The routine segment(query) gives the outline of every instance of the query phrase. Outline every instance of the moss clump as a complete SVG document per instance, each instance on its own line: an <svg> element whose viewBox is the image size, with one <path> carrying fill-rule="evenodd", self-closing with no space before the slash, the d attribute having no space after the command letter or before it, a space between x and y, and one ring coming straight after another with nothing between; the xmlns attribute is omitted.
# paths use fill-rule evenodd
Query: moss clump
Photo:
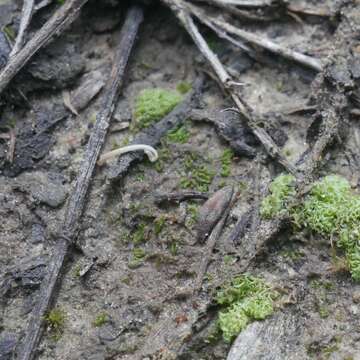
<svg viewBox="0 0 360 360"><path fill-rule="evenodd" d="M337 244L345 253L349 269L354 280L360 280L360 196L352 192L349 182L345 179L336 175L330 175L315 183L303 204L295 209L293 213L294 220L296 224L310 229L322 235L338 239Z"/></svg>
<svg viewBox="0 0 360 360"><path fill-rule="evenodd" d="M53 340L57 340L61 337L63 330L66 318L65 312L63 311L59 308L54 308L45 315L44 319L51 331Z"/></svg>
<svg viewBox="0 0 360 360"><path fill-rule="evenodd" d="M177 128L169 131L167 135L167 141L171 143L178 143L182 144L187 143L190 137L190 133L188 131L185 126L181 126Z"/></svg>
<svg viewBox="0 0 360 360"><path fill-rule="evenodd" d="M176 92L159 88L155 88L153 89L146 89L142 91L137 98L135 104L135 109L134 114L136 121L136 126L141 129L145 128L164 117L167 114L182 100L182 96Z"/></svg>
<svg viewBox="0 0 360 360"><path fill-rule="evenodd" d="M191 84L185 81L183 81L177 84L179 85L176 86L176 90L181 94L185 94L191 90L192 86Z"/></svg>
<svg viewBox="0 0 360 360"><path fill-rule="evenodd" d="M142 243L146 242L146 233L145 235L146 229L146 224L144 223L140 223L137 227L135 231L132 236L132 240L133 244L137 245Z"/></svg>
<svg viewBox="0 0 360 360"><path fill-rule="evenodd" d="M222 177L227 177L230 175L231 167L231 162L234 156L234 154L232 150L230 149L225 149L221 157L221 173L220 173Z"/></svg>
<svg viewBox="0 0 360 360"><path fill-rule="evenodd" d="M295 191L294 182L295 178L291 175L281 174L273 180L269 188L271 194L264 198L261 204L260 213L262 217L268 219L272 218L277 215L282 211L286 210L286 205L287 201L290 197L295 195Z"/></svg>
<svg viewBox="0 0 360 360"><path fill-rule="evenodd" d="M146 253L144 249L140 248L134 248L132 251L132 255L131 259L128 264L129 268L133 269L138 267L141 266L142 263L146 256Z"/></svg>
<svg viewBox="0 0 360 360"><path fill-rule="evenodd" d="M107 314L105 313L102 313L98 314L92 323L93 326L96 327L100 327L104 325L104 324L108 322L109 318Z"/></svg>
<svg viewBox="0 0 360 360"><path fill-rule="evenodd" d="M337 239L337 246L345 252L347 265L354 280L360 280L360 195L354 194L348 181L343 177L336 175L329 175L314 184L302 204L290 210L290 213L296 226L307 228L321 235ZM293 177L290 175L279 175L270 186L270 190L271 194L264 199L261 206L261 215L265 218L271 218L283 211L287 211L287 200L296 193L293 184Z"/></svg>
<svg viewBox="0 0 360 360"><path fill-rule="evenodd" d="M264 281L258 278L245 274L234 279L231 284L218 292L216 299L217 303L224 306L224 310L220 311L218 323L223 335L224 341L230 342L251 322L255 320L262 320L273 313L274 309L273 303L277 295Z"/></svg>
<svg viewBox="0 0 360 360"><path fill-rule="evenodd" d="M165 225L166 221L166 220L165 216L162 215L154 220L154 231L156 235L159 235L163 229Z"/></svg>
<svg viewBox="0 0 360 360"><path fill-rule="evenodd" d="M209 186L212 182L215 175L215 172L203 163L199 163L197 156L191 153L186 156L184 162L184 168L186 175L182 177L180 181L180 187L185 188L195 189L199 191L206 192L209 190Z"/></svg>

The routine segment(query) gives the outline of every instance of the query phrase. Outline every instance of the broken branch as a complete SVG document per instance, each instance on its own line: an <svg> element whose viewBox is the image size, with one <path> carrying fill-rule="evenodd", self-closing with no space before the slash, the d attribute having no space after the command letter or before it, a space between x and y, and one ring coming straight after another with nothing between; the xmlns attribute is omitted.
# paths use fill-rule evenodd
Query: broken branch
<svg viewBox="0 0 360 360"><path fill-rule="evenodd" d="M38 300L32 313L19 359L22 360L29 360L33 358L36 347L41 337L43 321L52 299L55 288L60 279L65 258L71 244L73 244L78 233L81 216L85 205L85 201L98 156L100 152L106 136L114 106L114 103L117 98L118 90L122 83L127 63L136 38L139 26L143 19L143 11L141 7L134 5L128 10L125 22L122 29L118 46L111 73L105 93L102 109L98 115L93 131L89 140L82 164L80 168L73 194L69 200L62 232L58 239L50 261L46 277L42 283Z"/></svg>

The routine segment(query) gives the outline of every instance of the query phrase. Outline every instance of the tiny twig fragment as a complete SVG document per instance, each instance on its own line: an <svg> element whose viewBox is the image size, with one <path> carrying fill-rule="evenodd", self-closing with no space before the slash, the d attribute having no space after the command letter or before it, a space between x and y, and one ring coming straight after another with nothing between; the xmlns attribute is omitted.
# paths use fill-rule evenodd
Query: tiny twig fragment
<svg viewBox="0 0 360 360"><path fill-rule="evenodd" d="M154 196L154 201L156 204L167 203L175 202L177 203L188 200L196 199L200 199L207 200L210 194L196 191L181 191L183 192L161 193L155 193Z"/></svg>
<svg viewBox="0 0 360 360"><path fill-rule="evenodd" d="M31 21L34 10L35 4L35 0L23 0L23 4L19 29L13 48L10 54L10 58L14 56L19 52L22 47L24 42L24 38L26 34L27 29Z"/></svg>

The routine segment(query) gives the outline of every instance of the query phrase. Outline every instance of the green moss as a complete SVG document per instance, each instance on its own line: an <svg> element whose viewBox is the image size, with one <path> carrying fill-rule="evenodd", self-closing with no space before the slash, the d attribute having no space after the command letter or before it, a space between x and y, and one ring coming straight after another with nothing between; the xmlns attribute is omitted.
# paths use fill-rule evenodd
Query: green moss
<svg viewBox="0 0 360 360"><path fill-rule="evenodd" d="M140 248L134 248L132 251L132 255L131 259L128 264L129 268L133 269L138 267L142 264L145 257L146 257L146 253L144 249Z"/></svg>
<svg viewBox="0 0 360 360"><path fill-rule="evenodd" d="M98 314L92 323L93 326L96 327L100 327L104 325L104 324L108 322L109 318L107 314L105 313L102 313Z"/></svg>
<svg viewBox="0 0 360 360"><path fill-rule="evenodd" d="M57 341L61 336L62 334L66 319L66 316L64 311L59 308L55 308L48 312L48 313L44 318L45 321L49 327L52 334L52 339Z"/></svg>
<svg viewBox="0 0 360 360"><path fill-rule="evenodd" d="M294 222L298 225L308 228L322 235L337 239L337 246L344 250L349 269L354 280L360 280L360 196L352 192L349 182L345 179L336 175L330 175L315 183L302 205L297 207L293 212Z"/></svg>
<svg viewBox="0 0 360 360"><path fill-rule="evenodd" d="M216 297L216 302L225 308L219 314L219 318L218 322L225 341L230 342L251 322L255 320L261 320L272 314L274 310L273 304L274 300L277 295L264 281L258 278L245 274L234 279L230 284L219 291Z"/></svg>
<svg viewBox="0 0 360 360"><path fill-rule="evenodd" d="M349 183L345 178L335 175L329 175L314 184L302 204L290 210L295 226L307 228L319 234L333 239L337 239L337 246L345 252L347 265L354 280L360 280L360 195L356 194L352 191ZM294 179L292 175L281 175L274 180L270 186L270 195L265 198L261 205L261 215L265 218L272 218L283 211L287 211L287 203L289 198L295 195L295 189L293 185Z"/></svg>
<svg viewBox="0 0 360 360"><path fill-rule="evenodd" d="M187 206L187 214L188 216L186 220L186 225L190 227L194 225L197 222L198 218L198 213L199 205L195 203L189 203Z"/></svg>
<svg viewBox="0 0 360 360"><path fill-rule="evenodd" d="M74 269L73 273L75 277L80 277L81 270L81 266L78 264L77 264Z"/></svg>
<svg viewBox="0 0 360 360"><path fill-rule="evenodd" d="M185 126L181 126L169 131L167 135L167 141L171 143L180 143L182 144L188 142L189 138L190 138L190 134L188 131Z"/></svg>
<svg viewBox="0 0 360 360"><path fill-rule="evenodd" d="M186 175L180 179L180 187L185 188L195 189L199 191L206 192L209 190L209 186L212 182L212 181L216 173L206 165L200 162L196 155L191 153L186 155L184 162L184 168Z"/></svg>
<svg viewBox="0 0 360 360"><path fill-rule="evenodd" d="M154 222L154 231L156 235L160 234L164 227L166 221L165 216L161 216L157 218L156 218Z"/></svg>
<svg viewBox="0 0 360 360"><path fill-rule="evenodd" d="M134 114L136 121L136 126L141 129L145 128L164 117L167 114L182 100L182 96L177 93L176 92L159 88L155 88L153 89L146 89L141 91L135 102L135 107Z"/></svg>
<svg viewBox="0 0 360 360"><path fill-rule="evenodd" d="M8 40L12 41L15 41L16 37L16 33L14 29L10 26L9 25L5 25L2 29L3 31L6 35L8 39Z"/></svg>
<svg viewBox="0 0 360 360"><path fill-rule="evenodd" d="M221 157L221 173L220 173L222 177L227 177L230 175L231 169L231 163L234 156L234 154L232 150L230 149L225 149Z"/></svg>
<svg viewBox="0 0 360 360"><path fill-rule="evenodd" d="M176 90L181 94L185 94L191 90L192 86L189 82L183 81L179 83L178 83L176 87Z"/></svg>
<svg viewBox="0 0 360 360"><path fill-rule="evenodd" d="M291 196L295 195L294 180L294 176L285 174L281 174L273 180L269 188L271 194L264 198L261 204L260 213L262 217L266 219L270 219L277 215L281 212L286 210L286 205L287 201Z"/></svg>
<svg viewBox="0 0 360 360"><path fill-rule="evenodd" d="M146 231L146 224L144 223L140 223L137 227L135 231L132 236L132 240L133 244L137 245L142 243L146 242L145 229Z"/></svg>

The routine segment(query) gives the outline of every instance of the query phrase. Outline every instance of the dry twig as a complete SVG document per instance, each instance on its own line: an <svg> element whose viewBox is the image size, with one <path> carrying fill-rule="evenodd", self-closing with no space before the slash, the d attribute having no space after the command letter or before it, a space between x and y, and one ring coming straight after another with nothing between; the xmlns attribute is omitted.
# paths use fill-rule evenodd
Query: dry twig
<svg viewBox="0 0 360 360"><path fill-rule="evenodd" d="M275 43L269 39L259 36L238 28L216 17L208 15L205 11L194 5L185 3L181 0L171 0L171 2L176 4L177 7L187 11L197 17L199 21L210 27L210 24L217 27L230 34L237 36L242 40L260 47L285 58L303 65L317 71L321 71L323 68L322 62L318 59L312 57L290 49L281 45Z"/></svg>
<svg viewBox="0 0 360 360"><path fill-rule="evenodd" d="M20 360L28 360L33 358L36 347L40 339L44 316L49 308L52 298L54 290L60 278L65 258L71 244L73 244L78 233L81 216L85 205L86 195L88 191L97 160L106 136L114 106L114 103L117 98L118 90L122 83L129 56L134 43L139 26L143 19L143 11L141 7L135 5L129 9L120 35L120 39L111 73L104 96L104 102L101 110L97 117L93 132L90 137L72 196L69 200L61 235L58 238L48 267L46 277L42 283L38 301L32 313L21 353L19 357Z"/></svg>
<svg viewBox="0 0 360 360"><path fill-rule="evenodd" d="M21 18L19 29L13 48L10 54L10 58L14 56L19 52L22 47L24 42L24 38L26 34L27 29L30 23L32 16L34 12L35 2L35 0L24 0L23 3Z"/></svg>

